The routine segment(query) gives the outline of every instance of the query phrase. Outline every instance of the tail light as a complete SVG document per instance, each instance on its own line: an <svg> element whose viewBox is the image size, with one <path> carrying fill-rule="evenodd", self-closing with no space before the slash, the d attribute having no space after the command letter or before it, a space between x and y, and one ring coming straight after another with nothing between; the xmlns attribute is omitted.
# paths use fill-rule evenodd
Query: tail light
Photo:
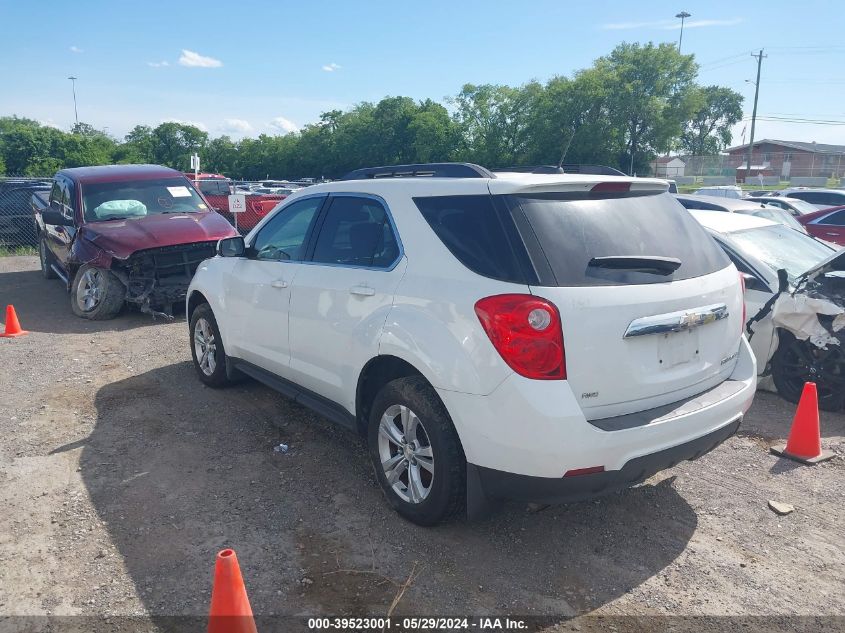
<svg viewBox="0 0 845 633"><path fill-rule="evenodd" d="M565 355L561 322L558 310L551 302L537 296L520 294L493 295L480 300L475 305L475 311L486 333L503 360L517 373L527 378L543 380L566 380Z"/></svg>
<svg viewBox="0 0 845 633"><path fill-rule="evenodd" d="M740 271L739 275L741 288L742 314L742 318L740 330L741 330L741 335L745 330L745 326L747 319L746 296L746 289L745 280L743 275Z"/></svg>

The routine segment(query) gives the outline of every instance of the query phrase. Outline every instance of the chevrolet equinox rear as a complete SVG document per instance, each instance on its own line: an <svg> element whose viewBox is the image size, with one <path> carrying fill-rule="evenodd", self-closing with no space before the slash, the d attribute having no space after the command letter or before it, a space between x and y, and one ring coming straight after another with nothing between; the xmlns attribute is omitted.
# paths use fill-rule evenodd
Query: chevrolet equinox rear
<svg viewBox="0 0 845 633"><path fill-rule="evenodd" d="M744 301L740 276L720 248L668 193L666 181L615 176L560 173L494 173L470 164L431 164L357 170L340 181L310 187L290 196L246 237L221 240L217 256L201 265L188 292L191 351L200 380L219 387L247 374L363 435L385 499L405 518L429 526L460 512L476 515L494 500L519 499L550 503L576 501L628 487L680 461L699 457L736 432L756 387L755 361L742 334Z"/></svg>

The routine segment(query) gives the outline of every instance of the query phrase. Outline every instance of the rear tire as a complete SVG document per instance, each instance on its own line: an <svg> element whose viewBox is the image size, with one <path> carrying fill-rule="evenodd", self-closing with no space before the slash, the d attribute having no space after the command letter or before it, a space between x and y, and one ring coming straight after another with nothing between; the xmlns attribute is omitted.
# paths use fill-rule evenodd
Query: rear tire
<svg viewBox="0 0 845 633"><path fill-rule="evenodd" d="M819 408L829 411L840 411L845 403L845 341L840 335L841 345L829 345L827 350L818 349L808 341L797 340L791 333L781 331L778 349L772 359L772 377L779 394L788 401L797 403L801 396L805 382L815 382L817 386Z"/></svg>
<svg viewBox="0 0 845 633"><path fill-rule="evenodd" d="M80 267L75 276L72 286L70 299L73 312L79 317L91 320L107 320L116 317L123 307L126 295L126 289L122 282L109 270L85 264Z"/></svg>
<svg viewBox="0 0 845 633"><path fill-rule="evenodd" d="M466 509L466 459L457 433L445 407L432 387L420 375L391 381L380 390L373 402L368 428L368 447L375 473L388 502L403 517L419 525L431 526L450 518Z"/></svg>
<svg viewBox="0 0 845 633"><path fill-rule="evenodd" d="M58 278L58 276L51 267L55 260L46 243L46 238L42 235L38 241L39 256L42 275L44 278L49 280Z"/></svg>
<svg viewBox="0 0 845 633"><path fill-rule="evenodd" d="M218 388L227 386L233 382L227 377L226 368L227 358L218 326L212 310L209 304L205 303L195 308L192 314L189 327L190 337L190 346L194 367L200 380L209 387Z"/></svg>

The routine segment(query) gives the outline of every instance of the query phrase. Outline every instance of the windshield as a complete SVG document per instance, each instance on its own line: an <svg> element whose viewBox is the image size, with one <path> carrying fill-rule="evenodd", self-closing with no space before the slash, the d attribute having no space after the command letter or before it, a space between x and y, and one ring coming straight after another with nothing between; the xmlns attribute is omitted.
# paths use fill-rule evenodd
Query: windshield
<svg viewBox="0 0 845 633"><path fill-rule="evenodd" d="M818 211L818 208L814 205L799 199L796 198L788 200L788 204L798 211L802 214L807 214L812 213Z"/></svg>
<svg viewBox="0 0 845 633"><path fill-rule="evenodd" d="M774 225L749 229L729 234L732 240L741 251L755 257L775 271L781 268L786 269L790 282L831 255L832 249L811 237L782 225Z"/></svg>
<svg viewBox="0 0 845 633"><path fill-rule="evenodd" d="M807 232L803 225L799 222L788 212L782 209L775 207L767 207L750 212L752 215L773 221L784 225L790 227L803 233Z"/></svg>
<svg viewBox="0 0 845 633"><path fill-rule="evenodd" d="M116 182L82 184L83 211L85 220L89 222L135 218L168 213L190 213L206 210L207 206L185 178L168 178L167 179L139 180Z"/></svg>

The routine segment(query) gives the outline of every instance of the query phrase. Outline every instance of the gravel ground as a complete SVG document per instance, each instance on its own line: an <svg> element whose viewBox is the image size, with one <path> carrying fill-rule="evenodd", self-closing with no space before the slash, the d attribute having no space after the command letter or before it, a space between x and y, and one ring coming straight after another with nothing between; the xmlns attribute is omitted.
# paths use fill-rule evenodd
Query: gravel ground
<svg viewBox="0 0 845 633"><path fill-rule="evenodd" d="M845 415L822 413L823 443L840 456L816 467L801 466L769 455L768 447L785 437L795 408L772 394L760 392L738 435L698 461L684 463L631 490L591 502L542 509L510 503L485 520L424 529L403 521L385 505L358 438L254 382L218 392L201 386L190 363L186 325L126 311L112 322L92 323L74 317L60 282L42 280L35 257L0 257L0 304L13 303L29 336L0 341L0 505L0 615L132 615L156 618L207 614L214 554L223 547L235 547L257 615L296 614L384 615L410 575L414 577L395 609L396 614L506 614L554 616L845 615ZM792 504L796 512L780 517L767 507L769 499ZM274 453L274 445L290 444L289 454Z"/></svg>

